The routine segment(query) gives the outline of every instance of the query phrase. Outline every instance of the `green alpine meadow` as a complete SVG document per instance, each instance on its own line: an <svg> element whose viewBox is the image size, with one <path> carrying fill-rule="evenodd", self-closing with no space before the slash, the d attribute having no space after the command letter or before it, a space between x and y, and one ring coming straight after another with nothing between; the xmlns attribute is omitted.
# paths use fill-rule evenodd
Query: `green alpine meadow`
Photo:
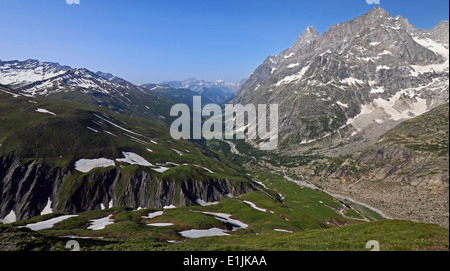
<svg viewBox="0 0 450 271"><path fill-rule="evenodd" d="M135 1L131 4L123 1L76 1L55 3L24 0L0 4L6 20L18 23L0 28L0 35L7 41L0 46L0 251L111 252L115 251L156 252L152 261L167 261L157 256L169 252L184 252L183 258L174 253L166 264L197 268L276 268L271 252L294 253L298 259L279 258L279 262L303 260L306 251L449 251L449 35L448 2L437 0L434 7L419 1L377 4L366 1L326 4L287 0L275 1ZM173 134L186 132L193 136L177 138Z"/></svg>

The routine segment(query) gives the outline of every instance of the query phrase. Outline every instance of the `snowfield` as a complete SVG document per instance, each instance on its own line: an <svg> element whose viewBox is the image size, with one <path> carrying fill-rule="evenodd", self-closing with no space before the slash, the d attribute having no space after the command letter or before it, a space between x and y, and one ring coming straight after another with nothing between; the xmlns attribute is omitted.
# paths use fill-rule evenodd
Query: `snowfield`
<svg viewBox="0 0 450 271"><path fill-rule="evenodd" d="M161 216L163 215L163 211L158 211L156 212L150 213L146 216L142 216L142 218L146 218L151 219L156 217Z"/></svg>
<svg viewBox="0 0 450 271"><path fill-rule="evenodd" d="M81 172L86 173L90 171L95 168L102 167L104 167L115 166L115 162L112 160L104 158L100 158L98 159L82 159L78 160L75 164L75 169Z"/></svg>

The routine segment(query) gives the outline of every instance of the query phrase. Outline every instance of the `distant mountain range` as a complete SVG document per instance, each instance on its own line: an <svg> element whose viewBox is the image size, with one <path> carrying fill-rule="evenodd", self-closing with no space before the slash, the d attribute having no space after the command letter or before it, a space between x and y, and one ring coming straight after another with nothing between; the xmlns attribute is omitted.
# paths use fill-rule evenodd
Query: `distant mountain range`
<svg viewBox="0 0 450 271"><path fill-rule="evenodd" d="M173 88L178 88L189 89L200 94L205 97L216 103L221 103L233 97L240 89L244 83L245 83L246 79L241 80L239 83L229 83L222 80L211 81L199 80L195 78L190 78L183 81L176 81L162 82L161 85L167 85Z"/></svg>

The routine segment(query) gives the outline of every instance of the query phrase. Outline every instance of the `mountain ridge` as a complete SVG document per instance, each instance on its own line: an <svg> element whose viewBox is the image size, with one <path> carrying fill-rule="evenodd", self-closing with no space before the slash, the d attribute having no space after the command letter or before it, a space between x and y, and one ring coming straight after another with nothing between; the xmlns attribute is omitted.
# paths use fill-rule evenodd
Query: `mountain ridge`
<svg viewBox="0 0 450 271"><path fill-rule="evenodd" d="M168 123L170 118L167 108L176 103L176 102L169 97L143 87L135 85L126 80L108 73L91 71L85 68L73 68L56 63L50 62L41 62L37 60L27 60L23 61L0 61L0 84L17 89L23 94L33 97L46 97L77 101L109 109L122 114L139 116Z"/></svg>
<svg viewBox="0 0 450 271"><path fill-rule="evenodd" d="M442 22L431 30L417 30L403 17L394 18L386 11L380 8L376 8L352 20L334 25L320 36L315 38L286 57L287 49L276 56L269 56L255 71L233 100L234 103L278 103L280 110L280 130L281 142L279 150L291 153L300 153L313 148L325 149L333 149L340 144L349 145L353 144L366 145L357 138L367 138L371 141L377 138L372 133L379 135L404 120L425 112L440 104L448 102L448 43L441 43L439 37L448 37L448 22Z"/></svg>
<svg viewBox="0 0 450 271"><path fill-rule="evenodd" d="M166 85L173 88L178 89L188 89L195 92L212 101L216 103L221 103L233 97L237 93L245 80L245 78L238 83L232 83L226 82L222 80L209 81L203 80L199 80L193 77L181 81L166 81L159 84L162 85Z"/></svg>

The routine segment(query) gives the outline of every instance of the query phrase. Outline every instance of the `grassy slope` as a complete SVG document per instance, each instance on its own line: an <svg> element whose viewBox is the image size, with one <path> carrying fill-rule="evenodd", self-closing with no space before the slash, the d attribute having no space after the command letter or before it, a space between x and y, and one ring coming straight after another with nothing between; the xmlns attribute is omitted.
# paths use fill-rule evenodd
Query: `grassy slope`
<svg viewBox="0 0 450 271"><path fill-rule="evenodd" d="M140 226L130 223L122 223L121 228L141 234L142 237L125 239L77 239L80 243L82 250L162 250L166 251L177 250L188 251L227 250L237 251L241 250L254 251L310 251L343 250L358 251L367 250L365 244L370 240L375 240L379 242L381 251L400 250L449 250L449 231L434 225L395 220L380 221L327 229L304 231L293 233L274 232L270 234L248 235L238 235L181 240L180 242L172 244L165 242L161 238L170 240L178 238L163 228L152 229L152 234L142 234L149 231L149 226ZM32 232L26 229L19 229L9 225L0 226L0 245L1 249L30 250L64 250L64 244L72 238L57 238L44 233ZM113 224L102 232L106 233L117 229ZM90 236L96 236L92 232Z"/></svg>
<svg viewBox="0 0 450 271"><path fill-rule="evenodd" d="M90 159L103 157L114 160L118 158L123 158L122 151L133 152L143 157L152 164L171 162L181 164L186 163L190 165L177 167L177 169L155 174L174 177L187 174L212 175L206 171L191 164L203 166L223 177L233 177L240 176L239 173L226 167L221 163L204 155L200 149L190 142L183 140L172 140L167 127L160 123L141 118L125 116L95 107L81 104L54 99L21 97L13 98L8 94L0 91L0 156L16 155L25 161L30 160L36 160L55 167L67 167L73 169L74 162L81 158ZM127 132L94 116L95 114L135 133ZM39 108L43 108L56 114L57 116L35 112ZM89 130L87 126L99 131L99 134ZM130 136L140 139L140 143L133 140ZM182 155L177 154L173 149L181 151ZM100 122L103 126L98 125L92 121ZM122 166L134 168L123 163ZM115 135L110 135L104 131L107 131ZM150 149L154 152L149 152L146 148ZM152 143L153 139L157 144Z"/></svg>
<svg viewBox="0 0 450 271"><path fill-rule="evenodd" d="M65 177L58 196L58 206L56 210L62 210L73 193L84 187L99 185L95 177L107 174L114 168L96 168L87 173L76 171L74 164L80 159L88 159L105 158L115 160L123 157L122 152L134 152L155 166L145 167L116 161L116 168L120 168L122 174L121 184L115 192L120 198L123 193L129 179L137 172L146 172L150 175L161 180L176 181L194 180L198 182L222 179L232 181L238 193L242 184L248 186L249 181L247 177L238 171L230 168L217 160L209 157L205 150L188 141L182 140L173 140L167 127L160 123L142 118L126 116L96 107L57 99L27 97L23 96L15 97L0 90L0 159L13 156L20 159L23 164L32 161L44 165L48 170L62 168L69 172ZM40 107L56 114L57 116L36 112ZM152 170L161 166L171 168L163 173ZM88 126L98 131L97 133L87 128ZM91 180L89 185L85 180ZM165 164L169 162L178 164ZM103 120L95 116L101 116ZM12 94L13 90L8 89ZM180 151L182 155L176 152Z"/></svg>
<svg viewBox="0 0 450 271"><path fill-rule="evenodd" d="M90 239L78 239L83 250L253 250L365 250L365 243L370 240L378 240L382 250L448 250L448 230L435 225L393 220L385 220L367 223L344 218L326 204L338 207L340 203L326 194L310 189L300 189L294 184L274 175L262 174L254 177L284 197L283 204L272 193L256 192L249 193L237 198L227 199L216 205L185 207L164 210L164 215L151 219L142 217L157 210L146 209L135 211L123 207L85 212L76 217L63 221L51 229L40 231L39 237L44 245L40 248L62 249L62 244L69 239L55 241L54 236L71 236L104 237L104 240ZM249 225L247 229L230 232L231 236L213 237L194 239L186 239L180 236L178 232L191 229L208 229L213 227L225 229L230 227L215 218L197 211L231 213L233 218ZM111 213L115 223L102 230L96 231L86 230L90 220L105 217ZM57 215L53 214L24 221L13 224L17 226L48 219ZM254 209L243 201L253 201L258 207L268 209L264 213ZM174 224L167 227L153 227L145 224L167 222ZM284 229L294 233L277 232L272 229ZM1 232L7 232L12 230L4 226ZM176 240L178 243L168 243L167 240ZM336 227L339 223L348 225ZM336 222L327 225L326 221Z"/></svg>
<svg viewBox="0 0 450 271"><path fill-rule="evenodd" d="M141 217L157 210L146 210L134 211L123 207L85 212L74 218L61 222L51 229L32 234L25 229L17 229L10 226L0 226L2 250L5 243L18 243L15 249L64 249L65 239L55 239L55 236L68 236L72 235L107 238L103 240L79 239L82 249L91 250L364 250L364 243L372 239L380 242L382 250L405 250L448 249L448 230L436 226L402 221L382 221L366 223L343 217L327 205L341 207L337 200L321 192L305 188L301 188L280 176L268 173L256 172L251 176L268 187L267 192L255 192L243 195L239 198L227 199L216 205L204 207L186 207L164 210L164 215L153 219L146 219ZM117 157L124 148L137 153L152 162L165 162L190 163L194 161L218 173L238 178L243 170L239 164L249 159L223 152L223 142L211 143L218 145L214 156L223 162L205 157L197 147L187 142L172 142L159 124L142 119L131 118L83 105L46 99L31 99L38 104L30 103L27 97L12 98L0 91L0 116L5 120L0 125L0 141L3 145L0 149L0 154L8 154L8 144L18 144L14 147L23 154L41 154L44 162L55 165L70 165L79 157L73 152L60 154L61 149L32 148L38 143L51 142L67 135L65 133L42 137L33 136L19 127L33 125L31 131L51 125L54 119L84 119L80 122L71 122L71 127L77 127L80 132L77 137L70 139L81 144L92 140L92 135L97 136L84 127L93 120L92 112L105 114L115 123L133 131L145 135L141 140L155 139L159 144L151 144L147 146L129 140L119 128L108 125L107 130L119 136L113 139L102 134L99 145L104 140L106 145L115 148L80 148L84 158L95 158L99 155ZM237 219L250 226L246 229L239 229L230 236L193 239L184 239L177 232L190 229L207 229L213 227L229 229L229 226L208 215L192 211L204 211L230 213ZM104 217L111 213L116 222L100 231L86 230L90 220ZM185 174L187 170L201 175L205 174L198 167L184 166L166 172L167 177L179 178ZM48 219L58 214L53 214L14 223L17 226ZM169 222L175 225L167 227L150 227L146 223ZM56 113L58 117L34 112L39 107ZM259 207L271 211L263 212L251 208L244 200L252 201ZM353 210L347 210L345 214L350 217L361 217ZM171 147L185 152L182 157L170 150ZM295 233L277 232L272 229L286 229ZM147 147L154 149L153 153L143 151ZM169 244L166 240L178 240L176 244ZM11 114L15 110L19 110L22 114ZM10 137L15 137L15 141L8 141ZM64 156L58 161L59 155ZM345 224L349 226L336 227ZM136 166L127 166L131 169Z"/></svg>

